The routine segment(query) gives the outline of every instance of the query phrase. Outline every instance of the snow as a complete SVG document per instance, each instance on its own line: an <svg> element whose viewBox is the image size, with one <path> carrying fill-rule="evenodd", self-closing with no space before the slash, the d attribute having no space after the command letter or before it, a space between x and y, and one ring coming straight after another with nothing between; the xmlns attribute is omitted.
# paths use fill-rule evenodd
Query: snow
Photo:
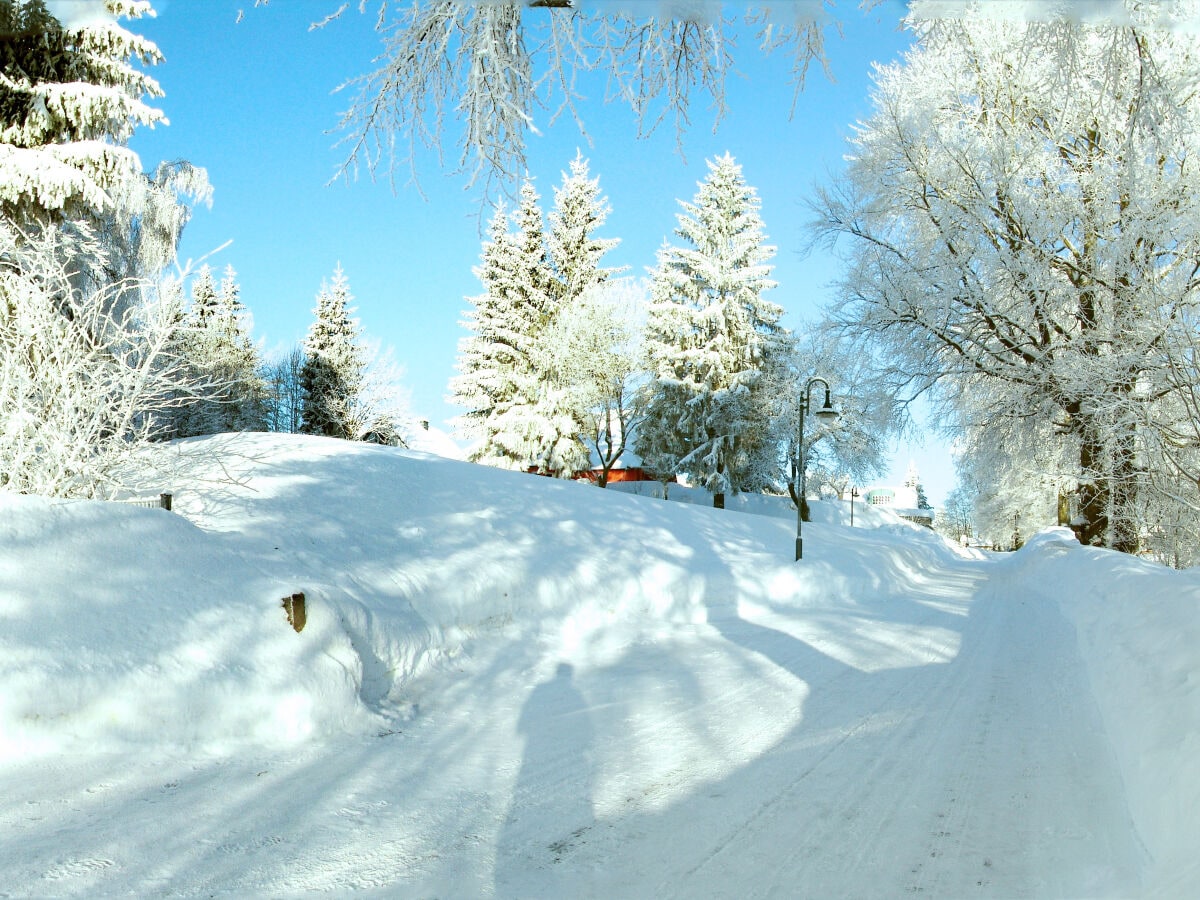
<svg viewBox="0 0 1200 900"><path fill-rule="evenodd" d="M175 511L0 493L0 894L25 897L342 895L443 897L1057 896L1187 896L1200 874L1194 847L1200 798L1200 576L1077 545L1066 529L1042 533L1013 555L963 550L878 508L832 502L814 502L802 562L792 562L795 516L784 500L740 495L713 511L696 492L672 485L670 501L471 465L426 453L301 436L225 435L158 446L137 461L143 495L172 491ZM290 626L280 600L302 590L308 619L299 633Z"/></svg>

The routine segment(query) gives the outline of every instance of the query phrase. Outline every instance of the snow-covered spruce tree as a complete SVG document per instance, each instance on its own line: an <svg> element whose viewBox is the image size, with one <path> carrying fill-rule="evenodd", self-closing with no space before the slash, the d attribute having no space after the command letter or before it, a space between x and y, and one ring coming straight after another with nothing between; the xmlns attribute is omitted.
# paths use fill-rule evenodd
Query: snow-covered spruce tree
<svg viewBox="0 0 1200 900"><path fill-rule="evenodd" d="M472 299L465 326L474 333L460 341L459 373L450 383L453 400L469 410L458 420L459 434L475 443L469 457L475 461L570 479L590 466L584 435L589 432L598 391L580 381L580 372L563 353L568 323L581 321L577 311L588 291L603 283L615 271L601 267L600 258L618 242L594 235L608 214L608 206L581 156L576 157L558 189L546 231L538 193L530 180L522 186L519 206L509 218L499 209L492 220L476 273L485 291Z"/></svg>
<svg viewBox="0 0 1200 900"><path fill-rule="evenodd" d="M500 206L493 216L482 250L480 264L472 270L483 286L483 293L467 299L471 305L461 324L471 333L459 340L457 370L449 385L450 401L467 409L455 422L457 435L472 446L468 456L472 461L504 468L519 468L524 460L510 454L509 449L495 441L497 421L522 391L523 386L532 376L532 364L529 359L528 316L513 303L517 299L512 287L516 254L515 239L508 233L508 217Z"/></svg>
<svg viewBox="0 0 1200 900"><path fill-rule="evenodd" d="M159 436L165 440L219 433L214 416L210 415L210 397L215 404L216 385L209 386L205 373L208 326L215 316L217 305L217 288L210 266L204 265L196 273L191 282L190 289L191 301L186 307L180 301L176 316L178 326L172 338L169 350L177 365L189 372L191 383L200 387L200 391L181 393L172 409L163 415Z"/></svg>
<svg viewBox="0 0 1200 900"><path fill-rule="evenodd" d="M143 174L138 156L125 145L137 126L166 122L162 112L149 106L144 99L163 95L156 81L138 67L162 61L154 44L122 28L116 20L154 14L145 0L105 0L108 16L90 16L83 27L65 29L47 10L43 0L3 0L0 4L0 32L6 36L0 47L0 211L22 234L33 235L47 228L90 229L105 250L104 258L72 262L75 280L89 279L91 288L159 271L173 257L176 243L190 212L185 200L204 200L210 195L205 173L184 162L163 164L152 177ZM73 245L78 248L94 245L86 239Z"/></svg>
<svg viewBox="0 0 1200 900"><path fill-rule="evenodd" d="M352 318L351 296L348 280L339 263L330 284L323 284L317 298L314 321L310 327L304 346L305 361L301 374L303 394L301 432L354 440L360 437L356 423L349 418L348 411L362 387L364 362L359 342L360 330L358 322Z"/></svg>
<svg viewBox="0 0 1200 900"><path fill-rule="evenodd" d="M846 239L852 260L839 317L846 327L874 344L900 386L935 390L966 427L1044 430L1073 453L1081 538L1086 542L1132 552L1139 548L1141 493L1163 465L1163 411L1178 390L1163 359L1175 331L1195 312L1200 284L1193 273L1200 254L1200 174L1191 163L1200 151L1200 106L1193 102L1200 61L1193 36L1158 27L1168 9L1157 2L1127 2L1122 26L971 19L913 22L921 41L903 63L878 70L874 113L855 137L847 182L826 193L819 206L824 235ZM1001 446L998 437L974 446Z"/></svg>
<svg viewBox="0 0 1200 900"><path fill-rule="evenodd" d="M224 400L221 424L221 431L260 431L266 429L266 409L267 389L260 373L262 363L259 351L251 337L252 325L248 311L240 300L240 290L234 269L229 265L222 276L215 320L211 326L215 331L213 369L217 376L214 380L223 386Z"/></svg>
<svg viewBox="0 0 1200 900"><path fill-rule="evenodd" d="M146 105L142 98L162 96L156 81L130 63L153 64L162 60L156 46L111 22L97 22L81 29L67 30L47 11L44 0L4 0L0 5L0 33L5 34L0 85L0 210L23 229L57 223L65 218L86 218L111 208L128 183L142 177L137 155L123 146L138 125L165 121L161 112ZM106 7L111 14L135 17L151 12L149 3L129 0L107 0Z"/></svg>
<svg viewBox="0 0 1200 900"><path fill-rule="evenodd" d="M410 423L407 395L401 384L402 372L392 361L390 350L384 350L375 342L364 342L358 321L352 318L351 295L348 281L339 263L330 284L323 285L318 297L314 320L305 342L299 379L301 432L390 445L404 445L404 434Z"/></svg>
<svg viewBox="0 0 1200 900"><path fill-rule="evenodd" d="M599 179L590 177L588 162L579 152L569 165L569 172L563 172L561 185L554 189L555 204L548 216L549 228L546 235L546 250L554 278L553 290L558 307L574 304L590 289L605 282L620 270L601 267L602 257L621 243L619 239L597 237L596 232L603 227L611 210L610 204L601 193Z"/></svg>
<svg viewBox="0 0 1200 900"><path fill-rule="evenodd" d="M120 485L120 474L137 448L153 438L179 397L196 391L170 349L179 322L175 288L142 283L136 292L142 301L136 308L113 303L113 294L133 291L133 286L118 283L106 289L78 287L76 274L64 260L103 259L104 251L98 244L79 246L80 237L50 230L37 234L18 234L8 221L0 220L0 490L68 497L103 497Z"/></svg>
<svg viewBox="0 0 1200 900"><path fill-rule="evenodd" d="M509 218L498 210L493 219L477 273L485 292L471 299L473 307L464 324L474 332L460 343L459 373L451 384L452 396L469 411L458 420L459 434L475 442L468 456L473 461L513 469L542 468L553 473L576 458L578 439L546 416L545 391L536 367L537 343L554 309L553 278L547 258L540 199L531 181L522 186L520 205ZM509 232L510 221L516 232Z"/></svg>
<svg viewBox="0 0 1200 900"><path fill-rule="evenodd" d="M179 355L192 372L194 383L200 386L200 394L180 398L171 429L171 437L185 437L239 431L257 431L266 429L267 387L259 371L261 364L258 351L250 337L246 311L238 298L240 291L233 268L227 268L218 289L209 266L202 266L192 283L192 302L176 342Z"/></svg>
<svg viewBox="0 0 1200 900"><path fill-rule="evenodd" d="M764 453L775 454L767 410L770 399L767 373L786 362L787 337L779 323L783 309L762 297L775 284L769 277L774 248L766 245L757 193L745 180L732 155L709 160L709 174L691 203L682 202L676 233L688 246L662 248L652 282L645 343L650 368L649 399L636 447L644 460L659 468L677 459L677 469L713 494L714 506L723 506L725 494L740 491L751 473L763 469L757 458Z"/></svg>
<svg viewBox="0 0 1200 900"><path fill-rule="evenodd" d="M587 467L588 455L582 441L579 415L572 401L570 386L564 384L547 370L542 342L563 301L564 291L550 258L540 198L532 182L527 180L522 186L519 204L513 215L515 234L515 281L510 285L515 308L525 319L520 326L528 349L529 377L523 380L513 402L496 420L498 442L507 447L513 458L541 474L568 478Z"/></svg>
<svg viewBox="0 0 1200 900"><path fill-rule="evenodd" d="M578 153L555 192L555 204L548 217L549 228L546 234L546 257L551 271L546 308L535 329L533 361L539 384L538 409L545 426L542 439L537 443L533 464L540 473L569 478L588 468L591 460L583 437L593 431L597 401L612 397L606 389L607 376L593 369L591 380L582 380L586 371L562 351L572 343L583 353L588 337L570 334L572 326L585 327L599 324L600 309L592 302L585 311L585 294L603 284L619 270L602 268L601 258L618 244L620 240L600 238L595 233L605 223L611 207L600 191L598 179L590 177L587 161Z"/></svg>

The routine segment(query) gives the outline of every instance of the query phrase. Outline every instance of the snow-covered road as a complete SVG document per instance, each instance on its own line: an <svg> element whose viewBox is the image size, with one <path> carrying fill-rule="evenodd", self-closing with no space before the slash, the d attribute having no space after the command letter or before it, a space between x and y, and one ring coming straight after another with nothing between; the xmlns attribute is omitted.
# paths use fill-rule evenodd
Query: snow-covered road
<svg viewBox="0 0 1200 900"><path fill-rule="evenodd" d="M860 641L920 645L917 663L869 671L837 658L865 648L838 645L825 654L795 634L849 635L832 611L714 608L709 623L625 648L616 664L579 673L538 646L465 660L457 678L431 689L430 710L403 733L332 744L277 758L120 760L119 772L95 757L9 772L0 830L29 836L24 860L0 877L7 893L52 896L104 890L109 868L138 893L264 895L374 888L391 896L628 897L1122 896L1135 894L1142 861L1115 764L1086 681L1072 630L1046 597L1015 595L1003 562L965 561L935 583L891 594L886 618L876 608L857 622ZM747 753L729 743L749 728Z"/></svg>
<svg viewBox="0 0 1200 900"><path fill-rule="evenodd" d="M536 716L546 730L531 747L510 822L524 822L526 810L561 802L554 815L529 817L529 826L511 825L497 877L498 893L530 883L530 869L544 873L545 883L594 896L719 897L991 896L1006 897L1130 896L1143 861L1118 772L1090 694L1072 630L1047 598L1014 596L1002 564L972 562L940 587L936 599L903 604L886 627L915 633L961 634L961 646L931 646L929 658L947 662L865 672L837 660L788 633L806 630L803 618L776 609L766 623L729 614L712 619L723 640L795 676L797 688L791 702L770 686L742 682L703 700L712 719L736 720L747 706L796 703L799 720L769 752L662 810L646 802L658 786L626 798L621 814L593 822L585 811L564 815L587 791L593 755L588 718L608 720L613 734L629 724L608 708L615 698L637 690L637 683L600 683L583 690L564 683L542 687L545 707ZM647 746L675 740L669 720L662 735L644 734ZM543 832L547 820L578 827ZM673 773L681 780L695 780L695 773Z"/></svg>
<svg viewBox="0 0 1200 900"><path fill-rule="evenodd" d="M1015 555L962 556L928 533L860 515L858 528L817 521L806 527L806 560L791 562L791 521L704 509L313 442L270 445L261 437L228 497L190 506L196 524L155 511L108 505L13 501L0 527L0 897L190 896L575 897L1175 897L1193 883L1197 779L1186 774L1197 743L1195 636L1200 577L1076 547L1058 536ZM277 597L299 586L310 594L308 626L299 636L286 624ZM340 513L326 501L329 484L354 484L365 500Z"/></svg>

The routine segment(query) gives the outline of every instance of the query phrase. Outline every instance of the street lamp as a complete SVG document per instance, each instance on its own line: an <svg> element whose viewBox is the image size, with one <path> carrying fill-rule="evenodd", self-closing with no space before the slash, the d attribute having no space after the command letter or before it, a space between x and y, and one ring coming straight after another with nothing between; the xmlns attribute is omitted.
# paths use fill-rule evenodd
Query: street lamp
<svg viewBox="0 0 1200 900"><path fill-rule="evenodd" d="M815 376L808 379L800 398L797 453L798 452L797 468L800 484L797 496L797 526L795 550L795 560L802 560L803 549L802 526L806 487L806 461L804 449L804 423L811 407L811 392L815 383L823 384L825 391L824 402L820 409L814 410L814 415L823 420L829 421L837 418L839 414L832 404L830 394L830 386L825 379Z"/></svg>
<svg viewBox="0 0 1200 900"><path fill-rule="evenodd" d="M850 526L853 527L854 523L854 501L860 495L857 487L852 487L851 492L851 509Z"/></svg>

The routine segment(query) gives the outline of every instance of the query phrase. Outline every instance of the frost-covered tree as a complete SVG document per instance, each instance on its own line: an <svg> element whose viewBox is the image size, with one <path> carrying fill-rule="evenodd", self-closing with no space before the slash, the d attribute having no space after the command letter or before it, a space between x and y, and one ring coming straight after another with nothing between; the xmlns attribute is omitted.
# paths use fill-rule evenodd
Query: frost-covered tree
<svg viewBox="0 0 1200 900"><path fill-rule="evenodd" d="M864 484L885 470L889 461L889 439L896 431L897 408L891 387L880 378L870 358L836 332L822 325L803 327L803 337L796 342L786 381L778 388L778 413L774 421L780 435L777 439L784 451L784 482L795 504L800 500L793 495L800 480L794 468L798 460L799 407L801 395L809 378L816 375L829 381L839 415L830 422L811 415L805 425L805 460L807 489L819 493L829 488L840 496L851 484Z"/></svg>
<svg viewBox="0 0 1200 900"><path fill-rule="evenodd" d="M266 430L267 425L267 386L260 372L261 364L258 350L251 338L248 314L239 298L240 291L233 268L228 266L218 288L209 266L202 266L192 282L192 301L177 341L181 355L194 374L193 382L203 387L199 394L181 398L173 423L173 438L229 432Z"/></svg>
<svg viewBox="0 0 1200 900"><path fill-rule="evenodd" d="M946 497L934 516L934 529L939 533L957 542L974 537L972 504L969 496L960 488L955 488Z"/></svg>
<svg viewBox="0 0 1200 900"><path fill-rule="evenodd" d="M715 506L723 506L725 493L737 493L760 467L756 461L762 453L776 453L768 425L772 372L786 363L786 336L779 323L783 310L762 295L775 284L769 277L774 248L766 245L759 198L729 154L709 161L709 173L692 202L682 202L676 232L686 245L663 247L653 276L645 342L650 371L647 409L636 441L639 455L657 469L670 464L712 493Z"/></svg>
<svg viewBox="0 0 1200 900"><path fill-rule="evenodd" d="M562 318L575 319L576 309L589 289L603 283L613 271L599 266L600 258L616 242L595 237L593 230L603 224L608 208L581 157L576 159L558 191L548 233L538 194L531 180L522 185L519 205L510 217L498 210L492 220L476 273L485 291L474 298L464 324L472 333L460 342L458 371L450 386L452 399L469 410L456 423L461 436L475 443L468 457L477 462L568 478L589 467L589 456L583 437L590 424L590 411L581 405L582 388L567 368L560 343L564 338Z"/></svg>
<svg viewBox="0 0 1200 900"><path fill-rule="evenodd" d="M354 440L360 437L358 424L349 413L362 387L365 364L359 341L361 331L357 320L352 318L352 298L347 277L339 264L330 283L322 285L304 348L305 361L300 375L303 394L301 432Z"/></svg>
<svg viewBox="0 0 1200 900"><path fill-rule="evenodd" d="M128 184L142 178L138 157L124 145L137 126L164 121L162 112L147 105L143 98L162 96L159 85L136 65L156 64L162 58L154 44L125 30L114 21L117 16L137 17L151 12L149 3L136 0L109 0L105 5L111 17L79 29L67 30L48 12L44 0L5 0L0 3L0 31L5 37L0 55L0 210L23 228L102 214L119 204Z"/></svg>
<svg viewBox="0 0 1200 900"><path fill-rule="evenodd" d="M179 323L177 287L142 283L137 291L143 300L135 307L113 303L113 294L135 292L132 285L118 284L102 289L78 287L76 274L64 260L83 258L101 259L104 252L97 244L78 246L79 237L50 231L39 234L18 234L7 220L0 223L0 490L72 497L103 497L120 485L120 473L137 447L154 438L180 397L198 390L171 350Z"/></svg>
<svg viewBox="0 0 1200 900"><path fill-rule="evenodd" d="M1072 453L1079 529L1083 541L1133 552L1139 547L1139 511L1147 470L1158 469L1157 434L1174 392L1163 353L1196 306L1200 249L1200 178L1191 162L1200 150L1200 108L1193 102L1200 62L1193 37L1160 27L1161 3L1126 2L1121 25L967 19L911 22L920 43L903 61L876 73L875 111L854 137L847 181L824 194L819 205L824 235L845 240L852 258L839 318L875 346L902 390L935 392L965 428L1035 430ZM973 446L1019 446L996 439L1002 430Z"/></svg>
<svg viewBox="0 0 1200 900"><path fill-rule="evenodd" d="M598 237L597 231L604 226L612 207L601 193L598 179L590 176L588 161L578 153L562 176L562 182L554 191L555 204L548 216L549 227L546 236L547 258L553 273L553 294L558 306L570 306L592 288L603 283L619 271L601 267L601 258L620 243L619 239Z"/></svg>
<svg viewBox="0 0 1200 900"><path fill-rule="evenodd" d="M588 73L601 72L608 77L608 97L630 105L641 136L669 120L681 134L690 122L694 100L701 96L719 123L726 111L725 86L739 38L767 53L777 50L793 55L789 80L799 92L811 60L823 61L823 30L834 22L824 11L804 3L753 7L740 16L724 15L718 2L611 3L552 0L493 0L487 3L441 0L394 4L379 0L377 26L385 38L378 69L343 86L355 94L342 122L350 149L347 167L362 163L373 171L412 163L419 146L441 151L449 118L459 123L459 168L474 180L508 182L526 172L525 137L541 112L551 121L568 112L586 136L580 105L587 90Z"/></svg>
<svg viewBox="0 0 1200 900"><path fill-rule="evenodd" d="M641 344L644 318L645 288L627 279L613 279L591 287L573 304L562 308L540 341L539 365L567 390L566 396L580 431L596 460L598 485L606 487L611 471L624 454L641 418L643 359Z"/></svg>
<svg viewBox="0 0 1200 900"><path fill-rule="evenodd" d="M470 444L469 458L473 461L508 468L518 467L523 460L511 456L508 449L494 440L497 422L510 405L516 401L533 372L529 356L530 345L526 335L529 316L514 303L516 296L511 286L514 277L515 241L508 229L508 219L500 206L493 216L482 250L480 264L473 269L483 288L483 293L467 299L472 303L461 324L471 333L459 340L457 368L458 374L450 381L450 401L467 409L454 423L458 436Z"/></svg>
<svg viewBox="0 0 1200 900"><path fill-rule="evenodd" d="M90 16L82 27L64 28L48 11L43 0L0 0L0 165L0 212L25 235L47 228L87 228L102 240L104 265L73 263L76 279L87 278L95 286L159 271L173 258L175 246L190 213L186 201L205 200L210 194L205 173L185 162L162 164L153 176L144 175L137 155L125 145L138 126L166 122L161 111L148 105L146 99L162 96L158 83L141 68L162 61L155 44L122 28L117 20L154 14L145 0L105 0L106 15ZM74 246L91 246L86 239Z"/></svg>
<svg viewBox="0 0 1200 900"><path fill-rule="evenodd" d="M536 442L532 464L542 473L569 478L589 468L590 462L584 436L594 432L596 402L603 404L602 394L611 400L611 391L599 390L597 380L584 375L585 359L572 359L595 350L596 333L585 337L584 332L601 325L602 307L587 299L588 293L603 285L618 270L601 267L602 257L620 242L600 237L595 233L603 226L611 208L601 194L598 179L590 177L587 161L578 153L555 192L555 204L548 216L549 227L545 235L546 261L551 272L545 309L534 325L532 359L538 382L537 413L544 425L543 436ZM574 354L563 352L573 346Z"/></svg>
<svg viewBox="0 0 1200 900"><path fill-rule="evenodd" d="M176 363L190 373L189 384L201 386L201 390L181 392L174 407L164 418L160 437L165 440L219 433L209 407L210 401L215 403L220 390L216 384L210 384L206 375L208 336L207 326L214 319L217 306L217 287L210 266L204 265L195 273L190 286L190 304L185 306L180 299L176 313L177 328L173 336L169 350Z"/></svg>
<svg viewBox="0 0 1200 900"><path fill-rule="evenodd" d="M1058 435L1052 421L1028 422L1010 420L992 421L987 397L979 396L979 413L968 413L968 421L956 443L955 462L960 488L972 506L977 534L990 543L1006 547L1015 520L1020 519L1028 534L1055 524L1081 525L1077 500L1073 504L1069 495L1076 485L1077 449Z"/></svg>
<svg viewBox="0 0 1200 900"><path fill-rule="evenodd" d="M1178 567L1189 567L1200 563L1200 377L1200 315L1184 312L1163 354L1168 390L1156 409L1157 416L1151 429L1143 425L1141 432L1148 446L1144 452L1159 464L1147 467L1147 489L1143 493L1143 540L1145 551L1164 563Z"/></svg>
<svg viewBox="0 0 1200 900"><path fill-rule="evenodd" d="M407 446L407 436L412 426L408 392L403 383L404 371L394 360L391 348L386 348L377 341L365 339L360 342L362 362L362 376L358 391L344 399L339 410L340 417L346 422L348 433L356 440L391 446Z"/></svg>
<svg viewBox="0 0 1200 900"><path fill-rule="evenodd" d="M303 350L299 347L294 347L284 355L266 364L261 374L267 387L267 426L269 431L287 433L299 433L301 429L303 396L302 373L305 359Z"/></svg>
<svg viewBox="0 0 1200 900"><path fill-rule="evenodd" d="M544 338L566 300L565 285L556 277L555 264L551 257L539 196L531 181L526 181L521 190L520 202L512 217L515 230L514 280L509 287L515 309L525 318L520 326L527 348L528 372L510 405L496 420L498 439L509 451L513 460L542 474L568 478L588 467L588 456L581 437L581 420L571 398L571 388L548 369L543 344ZM569 270L582 269L588 246L584 244L577 259L565 256L560 262Z"/></svg>
<svg viewBox="0 0 1200 900"><path fill-rule="evenodd" d="M511 218L498 208L482 250L480 265L474 270L485 291L470 299L472 306L463 323L472 333L460 341L458 371L450 386L453 401L468 409L456 422L460 436L474 443L467 457L473 461L504 468L524 469L531 465L546 425L537 414L539 387L535 366L536 342L551 305L550 286L552 278L546 258L539 198L531 182L522 188L522 204ZM515 234L509 230L510 221L516 228Z"/></svg>
<svg viewBox="0 0 1200 900"><path fill-rule="evenodd" d="M104 493L124 452L170 427L174 405L201 389L179 355L182 306L177 285L156 282L188 218L185 197L202 198L208 192L204 173L185 163L163 165L152 178L142 174L138 157L125 144L137 126L166 121L144 98L162 95L156 83L138 67L160 59L154 45L118 26L117 19L152 14L148 2L110 0L82 26L63 27L40 0L0 0L0 211L6 284L3 305L0 420L6 443L3 480L15 489L81 495Z"/></svg>

